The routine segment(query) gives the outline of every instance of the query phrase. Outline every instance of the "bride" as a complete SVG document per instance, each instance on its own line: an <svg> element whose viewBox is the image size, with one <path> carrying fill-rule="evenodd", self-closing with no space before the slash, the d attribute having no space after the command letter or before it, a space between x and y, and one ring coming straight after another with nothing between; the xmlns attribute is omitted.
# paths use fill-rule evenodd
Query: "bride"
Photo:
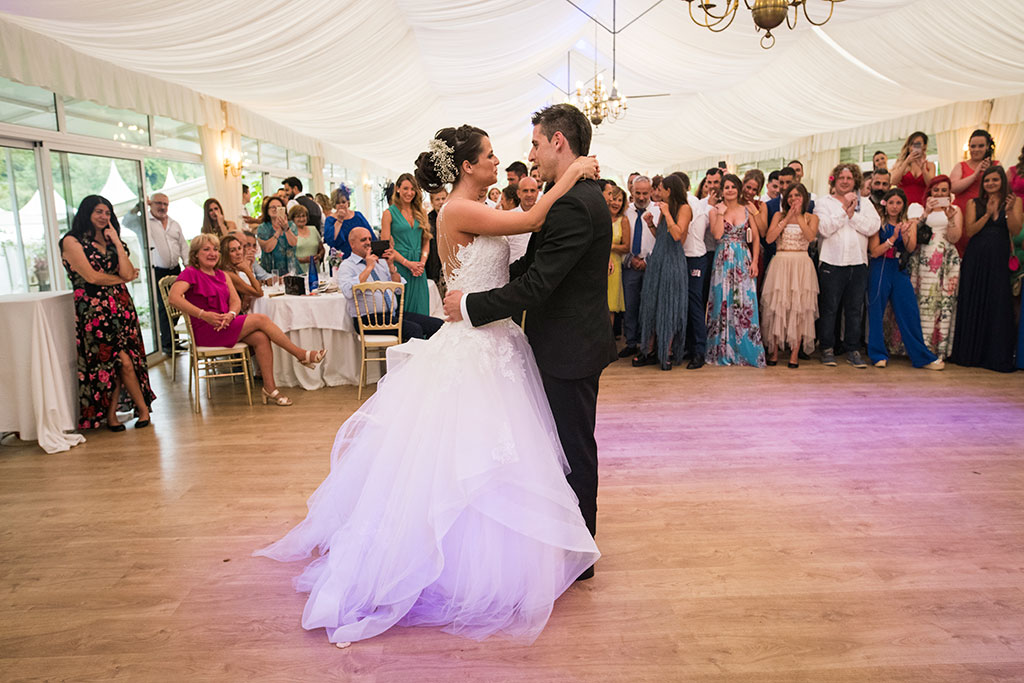
<svg viewBox="0 0 1024 683"><path fill-rule="evenodd" d="M547 622L554 602L600 555L579 511L577 499L565 478L568 468L530 346L518 325L508 318L476 328L465 321L447 323L429 341L413 340L389 351L389 370L370 399L340 427L332 452L330 473L309 499L307 517L282 539L256 553L282 561L304 560L317 548L319 554L294 581L297 590L310 593L301 619L304 629L325 628L330 641L343 645L378 635L393 626L440 626L447 632L479 640L496 633L533 643ZM416 177L428 191L452 182L453 189L438 218L439 241L449 289L473 292L499 287L508 282L509 235L538 231L551 205L582 177L596 174L596 161L583 157L575 162L529 212L498 212L477 201L496 180L499 163L484 130L467 125L440 130L417 162Z"/></svg>

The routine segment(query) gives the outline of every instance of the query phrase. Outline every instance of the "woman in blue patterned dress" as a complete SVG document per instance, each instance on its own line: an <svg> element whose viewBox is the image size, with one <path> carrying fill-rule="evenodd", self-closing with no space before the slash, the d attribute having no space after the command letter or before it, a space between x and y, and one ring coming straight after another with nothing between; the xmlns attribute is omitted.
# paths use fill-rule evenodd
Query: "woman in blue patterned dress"
<svg viewBox="0 0 1024 683"><path fill-rule="evenodd" d="M765 368L766 362L759 324L756 283L760 239L748 239L750 215L757 212L753 204L741 205L739 201L741 182L733 173L724 176L722 188L723 201L716 205L710 215L710 229L718 244L715 254L709 301L708 343L705 362L717 365L744 365Z"/></svg>
<svg viewBox="0 0 1024 683"><path fill-rule="evenodd" d="M662 180L662 195L666 201L658 202L662 217L657 225L655 244L648 258L641 296L640 314L642 347L648 355L655 354L662 370L671 370L672 360L679 362L682 358L686 334L689 286L686 258L683 249L692 216L692 210L687 201L685 185L678 176L670 175Z"/></svg>

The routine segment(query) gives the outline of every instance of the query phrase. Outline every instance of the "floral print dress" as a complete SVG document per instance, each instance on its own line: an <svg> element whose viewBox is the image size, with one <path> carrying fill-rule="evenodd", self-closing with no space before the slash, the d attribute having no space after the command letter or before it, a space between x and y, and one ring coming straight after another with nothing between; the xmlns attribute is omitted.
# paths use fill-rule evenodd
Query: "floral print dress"
<svg viewBox="0 0 1024 683"><path fill-rule="evenodd" d="M77 368L79 388L79 413L78 428L83 429L99 428L107 423L111 395L117 375L116 368L118 353L123 350L130 358L148 407L155 399L148 377L148 367L137 314L130 294L126 285L95 285L88 282L63 261L72 285L76 316ZM118 275L119 259L114 245L108 241L104 253L90 240L82 243L83 250L90 264L97 272ZM122 385L118 404L129 410L134 407Z"/></svg>
<svg viewBox="0 0 1024 683"><path fill-rule="evenodd" d="M751 255L744 239L749 216L739 225L733 225L723 217L725 229L715 253L709 299L706 363L720 365L743 365L763 368L767 366L760 329L755 281L751 274Z"/></svg>

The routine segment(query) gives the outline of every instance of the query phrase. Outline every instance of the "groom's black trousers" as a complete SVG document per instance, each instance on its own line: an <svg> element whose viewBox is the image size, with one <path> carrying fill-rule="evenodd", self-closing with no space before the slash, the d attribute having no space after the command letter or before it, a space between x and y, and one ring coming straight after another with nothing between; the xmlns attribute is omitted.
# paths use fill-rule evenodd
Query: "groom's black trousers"
<svg viewBox="0 0 1024 683"><path fill-rule="evenodd" d="M596 534L598 471L597 446L595 435L596 409L600 372L590 377L574 380L561 379L548 374L541 370L542 381L554 418L559 438L571 470L567 480L578 499L581 512L587 527L592 535Z"/></svg>

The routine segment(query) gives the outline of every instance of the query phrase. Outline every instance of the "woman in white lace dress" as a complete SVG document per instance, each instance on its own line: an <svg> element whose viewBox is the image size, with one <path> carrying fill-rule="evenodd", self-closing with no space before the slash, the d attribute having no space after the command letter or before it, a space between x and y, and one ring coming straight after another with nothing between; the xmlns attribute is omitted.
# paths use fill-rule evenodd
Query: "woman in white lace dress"
<svg viewBox="0 0 1024 683"><path fill-rule="evenodd" d="M532 643L546 624L554 602L600 556L565 477L567 467L531 349L519 326L506 318L475 329L467 322L446 323L429 341L415 340L389 350L389 370L374 394L339 430L331 456L331 472L308 501L309 515L284 538L256 553L286 562L306 558L316 549L320 553L295 581L296 589L310 593L301 622L306 629L325 628L330 641L341 645L375 636L395 625L439 626L449 632L479 640L497 632ZM469 293L499 287L508 282L508 235L538 230L552 204L581 177L596 172L594 160L578 160L528 213L495 212L477 199L496 181L498 163L485 132L470 126L442 129L417 161L417 176L425 188L453 182L452 192L438 218L439 246L449 287Z"/></svg>

